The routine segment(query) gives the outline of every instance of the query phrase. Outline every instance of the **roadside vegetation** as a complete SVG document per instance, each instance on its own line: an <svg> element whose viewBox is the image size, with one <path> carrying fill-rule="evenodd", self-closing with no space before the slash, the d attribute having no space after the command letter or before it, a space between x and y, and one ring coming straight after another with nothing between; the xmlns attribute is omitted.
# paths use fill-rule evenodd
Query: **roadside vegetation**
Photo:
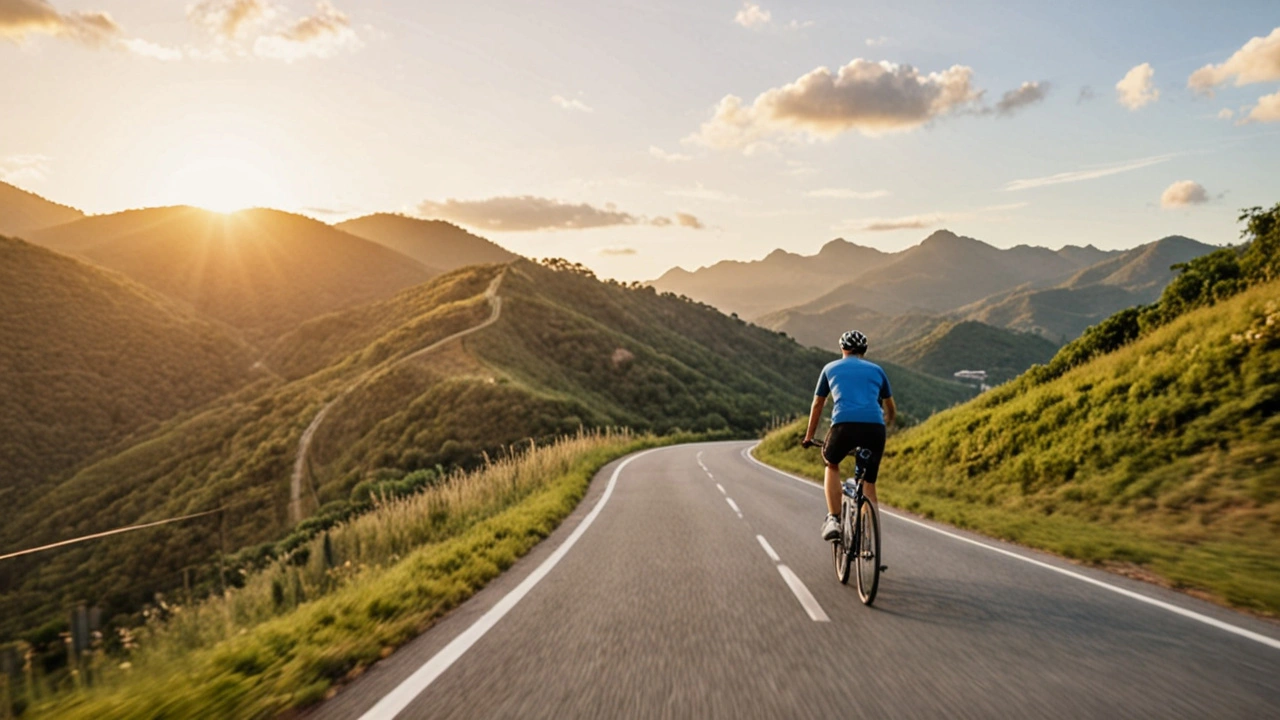
<svg viewBox="0 0 1280 720"><path fill-rule="evenodd" d="M1280 418L1280 207L1246 212L1246 245L1220 250L1177 267L1179 274L1156 303L1116 314L1062 349L1047 365L1035 367L1014 381L892 437L887 449L882 497L887 503L939 520L1199 592L1222 602L1266 614L1280 614ZM821 472L816 452L796 447L804 427L797 423L770 434L756 451L760 459L815 479Z"/></svg>
<svg viewBox="0 0 1280 720"><path fill-rule="evenodd" d="M224 595L185 605L181 597L164 598L148 610L146 625L127 634L129 648L98 652L92 661L94 686L76 690L68 677L54 695L46 687L29 703L27 716L67 718L261 718L313 704L431 625L437 618L469 597L548 535L582 498L593 475L609 461L642 448L698 438L694 436L644 437L626 431L599 431L563 438L552 444L515 451L468 473L423 473L419 489L394 499L369 486L371 510L339 523L280 553Z"/></svg>

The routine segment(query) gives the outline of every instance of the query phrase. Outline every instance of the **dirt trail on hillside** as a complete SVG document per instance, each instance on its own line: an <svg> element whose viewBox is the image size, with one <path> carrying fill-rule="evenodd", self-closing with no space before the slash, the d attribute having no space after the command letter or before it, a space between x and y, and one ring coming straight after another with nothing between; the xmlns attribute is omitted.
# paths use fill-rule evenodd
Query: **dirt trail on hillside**
<svg viewBox="0 0 1280 720"><path fill-rule="evenodd" d="M351 394L377 373L423 356L443 346L494 324L500 317L502 298L496 294L505 274L505 269L490 283L483 296L491 304L491 314L486 320L472 327L453 334L401 358L386 362L364 372L351 383L336 397L325 405L317 414L301 436L291 478L289 513L290 524L295 524L303 519L302 508L302 485L304 476L309 473L309 451L314 437L330 411L337 403ZM310 490L315 496L315 488L313 483Z"/></svg>

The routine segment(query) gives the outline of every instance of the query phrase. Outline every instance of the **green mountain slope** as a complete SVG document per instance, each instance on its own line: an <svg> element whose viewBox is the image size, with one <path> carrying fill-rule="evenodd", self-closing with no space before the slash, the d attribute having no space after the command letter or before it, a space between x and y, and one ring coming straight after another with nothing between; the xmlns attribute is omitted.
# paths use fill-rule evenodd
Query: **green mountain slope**
<svg viewBox="0 0 1280 720"><path fill-rule="evenodd" d="M419 219L396 214L378 213L339 223L335 227L340 230L387 247L416 260L428 267L448 271L470 265L508 262L517 258L517 255L492 242L445 221Z"/></svg>
<svg viewBox="0 0 1280 720"><path fill-rule="evenodd" d="M0 349L0 526L7 526L18 497L64 475L76 465L144 427L222 395L250 381L253 361L248 348L223 329L157 294L115 274L19 240L0 238Z"/></svg>
<svg viewBox="0 0 1280 720"><path fill-rule="evenodd" d="M972 321L943 323L924 337L900 343L869 353L872 359L883 358L940 378L950 378L959 370L985 370L988 374L988 384L994 385L1005 382L1020 374L1035 364L1044 364L1054 356L1058 346L1041 337L1028 333L1019 333Z"/></svg>
<svg viewBox="0 0 1280 720"><path fill-rule="evenodd" d="M1155 303L1113 315L1061 350L1048 365L1036 367L1015 380L892 438L886 452L887 480L881 490L886 502L952 523L1209 594L1227 603L1280 615L1280 358L1280 207L1251 210L1245 215L1253 241L1242 249L1224 248L1188 263ZM817 474L817 461L793 447L803 429L795 425L775 434L762 445L762 453L796 470Z"/></svg>
<svg viewBox="0 0 1280 720"><path fill-rule="evenodd" d="M0 236L24 236L31 231L76 220L83 217L83 213L77 209L55 203L33 193L26 191L4 182L0 182Z"/></svg>
<svg viewBox="0 0 1280 720"><path fill-rule="evenodd" d="M429 279L435 273L401 254L304 217L262 208L225 215L190 207L173 207L131 211L89 218L32 233L30 240L62 252L75 254L122 273L151 288L192 305L198 311L244 331L250 342L261 343L295 327L299 322L329 312L391 296L398 291Z"/></svg>
<svg viewBox="0 0 1280 720"><path fill-rule="evenodd" d="M180 588L186 567L196 588L216 585L214 556L222 541L248 563L256 543L278 540L288 533L291 478L303 431L328 406L305 457L302 501L307 514L339 508L367 483L438 465L472 467L507 446L591 426L627 424L639 428L755 431L773 418L805 410L820 367L835 355L801 347L787 338L668 294L601 282L562 262L552 269L521 260L511 264L466 267L378 303L306 322L270 355L287 377L269 379L164 425L121 452L95 462L29 506L0 532L0 549L26 546L119 526L229 505L224 536L215 517L59 551L0 568L0 634L28 628L73 598L94 598L114 612L136 609L156 590ZM972 391L902 368L888 368L906 413L949 406ZM499 321L423 355L419 350L492 317L485 290L498 277Z"/></svg>

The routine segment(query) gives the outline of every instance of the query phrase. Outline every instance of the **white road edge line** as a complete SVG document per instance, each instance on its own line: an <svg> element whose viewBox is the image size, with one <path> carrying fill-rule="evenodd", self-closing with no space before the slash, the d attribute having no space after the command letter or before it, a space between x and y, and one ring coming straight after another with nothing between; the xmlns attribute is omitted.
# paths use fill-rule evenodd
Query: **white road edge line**
<svg viewBox="0 0 1280 720"><path fill-rule="evenodd" d="M1092 578L1083 574L1047 563L998 547L962 536L920 521L897 514L881 508L882 514L913 524L951 538L967 543L1043 568L1165 610L1276 649L1280 649L1280 640L1195 612L1161 600ZM755 464L781 475L819 490L816 483L773 467L756 459L750 452L755 446L743 450L743 456Z"/></svg>
<svg viewBox="0 0 1280 720"><path fill-rule="evenodd" d="M716 486L722 494L727 494L727 492L723 486L717 482Z"/></svg>
<svg viewBox="0 0 1280 720"><path fill-rule="evenodd" d="M771 560L776 563L780 562L780 557L767 541L762 535L756 535L757 539L764 550Z"/></svg>
<svg viewBox="0 0 1280 720"><path fill-rule="evenodd" d="M616 467L600 499L564 542L527 577L470 626L361 716L361 720L390 720L403 710L495 625L556 566L592 524L610 498L622 470L634 460L662 448L653 448L627 457Z"/></svg>
<svg viewBox="0 0 1280 720"><path fill-rule="evenodd" d="M779 564L777 568L784 580L812 620L816 622L829 622L830 619L798 576L787 565Z"/></svg>
<svg viewBox="0 0 1280 720"><path fill-rule="evenodd" d="M726 497L726 501L733 510L740 518L743 516L741 511L732 498Z"/></svg>

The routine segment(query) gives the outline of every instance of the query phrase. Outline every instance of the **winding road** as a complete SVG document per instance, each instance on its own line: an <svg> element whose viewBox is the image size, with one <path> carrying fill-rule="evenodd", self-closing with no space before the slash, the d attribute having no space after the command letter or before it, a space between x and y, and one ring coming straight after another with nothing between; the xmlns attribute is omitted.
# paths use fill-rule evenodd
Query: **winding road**
<svg viewBox="0 0 1280 720"><path fill-rule="evenodd" d="M582 503L551 537L461 607L308 715L312 719L507 718L931 718L1280 718L1280 627L1168 590L887 510L882 521L887 571L873 609L862 606L854 589L834 580L829 547L817 537L823 504L819 487L759 464L748 456L749 442L680 445L632 455L601 470Z"/></svg>
<svg viewBox="0 0 1280 720"><path fill-rule="evenodd" d="M448 344L485 328L497 322L501 314L502 298L496 294L505 274L504 269L491 282L484 294L484 298L491 305L491 312L488 318L479 324L448 336L401 358L389 360L364 372L344 388L338 396L324 405L301 435L291 476L289 513L290 523L297 523L303 519L302 502L302 487L304 478L309 476L309 453L315 435L332 409L337 403L350 395L378 372L415 360Z"/></svg>

